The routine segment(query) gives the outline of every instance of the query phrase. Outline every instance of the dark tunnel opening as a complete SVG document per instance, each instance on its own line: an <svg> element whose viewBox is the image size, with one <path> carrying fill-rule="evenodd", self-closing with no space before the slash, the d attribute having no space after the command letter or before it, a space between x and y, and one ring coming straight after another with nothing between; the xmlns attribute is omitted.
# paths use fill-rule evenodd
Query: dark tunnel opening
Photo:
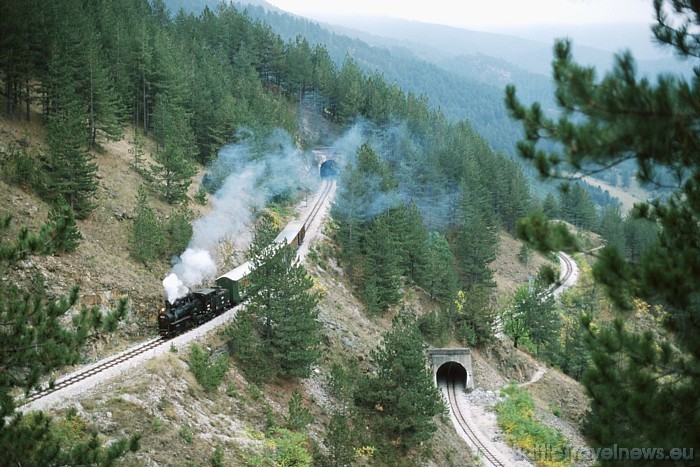
<svg viewBox="0 0 700 467"><path fill-rule="evenodd" d="M340 169L338 164L335 160L329 159L322 163L320 169L320 174L321 178L336 178L339 174L339 169Z"/></svg>
<svg viewBox="0 0 700 467"><path fill-rule="evenodd" d="M439 387L445 384L451 384L453 381L458 386L466 387L467 383L467 371L460 363L454 362L447 362L439 367L436 374L436 381Z"/></svg>

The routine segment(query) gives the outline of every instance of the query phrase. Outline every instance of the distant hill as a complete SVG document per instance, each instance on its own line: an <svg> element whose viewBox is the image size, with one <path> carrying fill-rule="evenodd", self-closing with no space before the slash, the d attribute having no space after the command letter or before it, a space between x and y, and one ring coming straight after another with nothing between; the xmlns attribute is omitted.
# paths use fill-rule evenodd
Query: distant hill
<svg viewBox="0 0 700 467"><path fill-rule="evenodd" d="M615 39L608 42L625 45L618 48L610 45L604 49L584 45L580 40L574 40L574 57L578 62L596 67L599 71L611 68L615 54L629 47L641 52L635 54L640 72L652 76L662 72L691 73L690 66L658 51L651 42L651 31L625 25L606 25L574 28L567 34L567 29L554 27L516 30L511 34L476 31L442 25L392 18L364 17L336 17L332 22L343 34L364 40L373 45L384 45L401 44L414 52L418 57L431 62L461 55L485 55L500 59L530 72L550 76L551 72L553 41L548 37L570 37L579 38L589 43L603 45L606 37ZM519 30L524 36L517 36ZM629 37L629 43L624 42Z"/></svg>

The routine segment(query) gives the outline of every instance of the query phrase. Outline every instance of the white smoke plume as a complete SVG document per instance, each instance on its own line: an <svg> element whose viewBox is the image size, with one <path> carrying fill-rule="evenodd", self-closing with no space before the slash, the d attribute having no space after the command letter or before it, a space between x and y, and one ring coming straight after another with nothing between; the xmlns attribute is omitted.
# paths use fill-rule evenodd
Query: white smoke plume
<svg viewBox="0 0 700 467"><path fill-rule="evenodd" d="M315 165L309 162L312 156L304 153L295 147L290 136L281 130L277 130L264 139L258 140L248 132L243 142L224 147L220 150L218 159L208 168L204 183L218 187L211 200L212 210L205 216L195 221L193 225L193 235L187 250L182 254L163 284L170 303L186 294L189 289L213 278L217 269L211 254L225 237L234 239L238 245L247 245L250 241L249 229L254 219L254 212L263 208L270 199L300 189L313 190L318 180Z"/></svg>

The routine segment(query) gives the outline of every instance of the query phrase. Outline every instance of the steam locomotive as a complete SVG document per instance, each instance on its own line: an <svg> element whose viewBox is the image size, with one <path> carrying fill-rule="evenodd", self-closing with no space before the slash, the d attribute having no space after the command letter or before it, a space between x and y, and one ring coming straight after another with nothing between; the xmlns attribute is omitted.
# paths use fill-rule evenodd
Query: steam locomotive
<svg viewBox="0 0 700 467"><path fill-rule="evenodd" d="M171 303L167 301L158 316L158 323L160 335L165 338L170 338L210 320L246 300L245 287L249 281L249 277L254 267L251 262L247 261L216 279L216 287L197 289ZM302 243L306 232L306 224L302 221L296 220L290 222L274 240L273 244L286 245L295 249Z"/></svg>

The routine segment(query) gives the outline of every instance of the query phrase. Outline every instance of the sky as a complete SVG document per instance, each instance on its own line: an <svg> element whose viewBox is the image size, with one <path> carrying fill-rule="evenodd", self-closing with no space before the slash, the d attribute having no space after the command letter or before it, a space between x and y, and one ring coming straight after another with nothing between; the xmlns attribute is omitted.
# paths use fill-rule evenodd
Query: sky
<svg viewBox="0 0 700 467"><path fill-rule="evenodd" d="M317 19L324 19L340 15L372 15L387 16L486 31L501 31L510 27L528 27L546 24L551 25L625 23L651 24L653 20L652 0L438 0L266 0L271 4L289 12Z"/></svg>

